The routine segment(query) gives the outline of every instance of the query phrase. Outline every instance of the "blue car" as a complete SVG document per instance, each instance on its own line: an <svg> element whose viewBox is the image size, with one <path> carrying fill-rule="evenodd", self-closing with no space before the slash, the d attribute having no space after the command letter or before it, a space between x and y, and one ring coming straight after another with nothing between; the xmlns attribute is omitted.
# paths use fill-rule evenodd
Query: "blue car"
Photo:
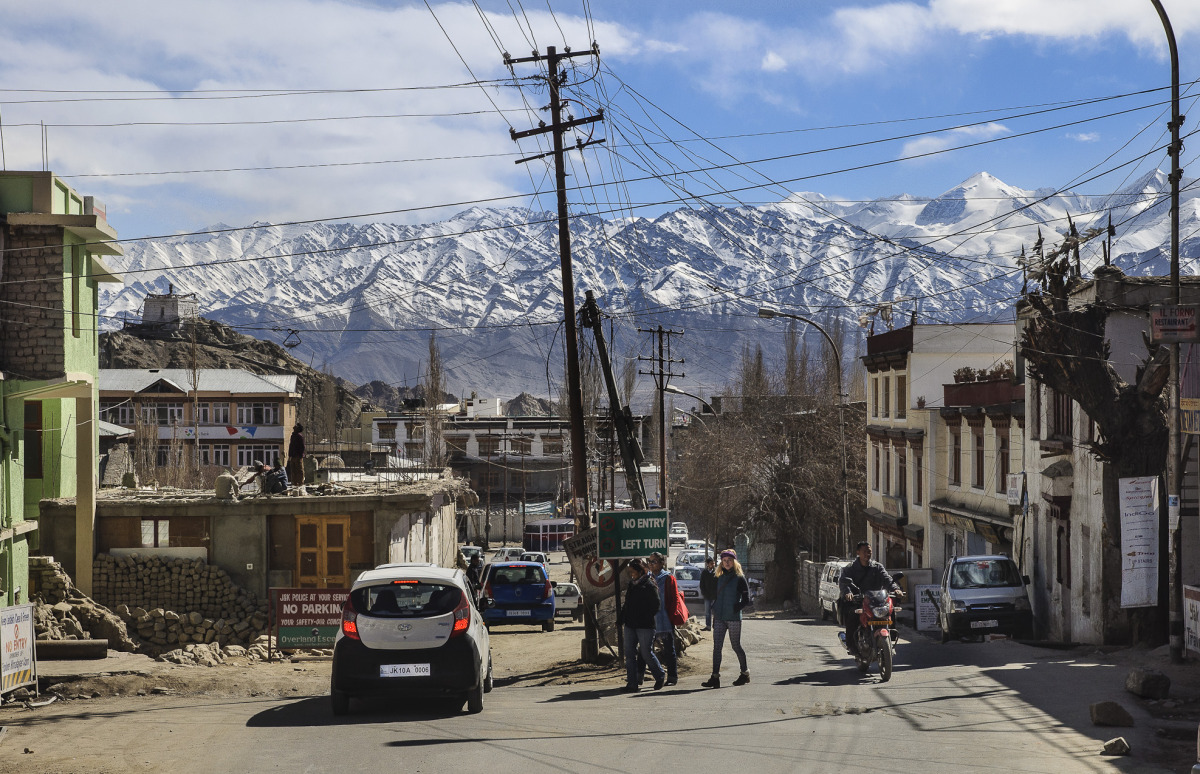
<svg viewBox="0 0 1200 774"><path fill-rule="evenodd" d="M515 561L490 564L483 580L483 596L491 601L482 606L485 625L512 624L541 625L544 631L554 631L555 596L553 583L549 580L544 566L537 562Z"/></svg>

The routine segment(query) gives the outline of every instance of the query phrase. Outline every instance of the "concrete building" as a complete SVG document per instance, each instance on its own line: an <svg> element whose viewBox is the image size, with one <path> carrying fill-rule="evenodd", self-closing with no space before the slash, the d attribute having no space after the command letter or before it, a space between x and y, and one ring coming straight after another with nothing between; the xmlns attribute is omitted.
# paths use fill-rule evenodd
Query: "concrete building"
<svg viewBox="0 0 1200 774"><path fill-rule="evenodd" d="M27 600L29 551L37 546L38 502L45 497L74 497L69 514L80 562L68 568L85 594L91 589L91 552L97 470L97 449L98 285L103 282L122 282L104 263L104 256L120 255L116 231L107 223L102 203L80 195L51 172L0 172L0 341L0 585L0 603L9 604Z"/></svg>
<svg viewBox="0 0 1200 774"><path fill-rule="evenodd" d="M144 299L140 327L165 332L179 332L185 322L194 321L199 317L199 306L196 294L176 294L170 285L167 295L149 294Z"/></svg>
<svg viewBox="0 0 1200 774"><path fill-rule="evenodd" d="M1100 461L1089 449L1089 442L1099 439L1097 424L1069 396L1055 392L1031 375L1026 379L1026 404L1028 408L1027 471L1028 511L1020 547L1023 570L1033 577L1032 598L1035 619L1044 635L1054 640L1088 643L1127 644L1134 636L1131 609L1121 608L1122 560L1119 480L1111 465ZM1167 277L1127 277L1114 268L1102 268L1093 279L1081 281L1073 287L1068 300L1072 309L1099 304L1108 312L1103 332L1110 354L1108 364L1126 383L1134 384L1148 355L1144 339L1150 334L1149 308L1169 302L1171 288ZM1183 397L1184 460L1181 496L1182 583L1200 586L1200 520L1198 516L1196 443L1188 442L1200 428L1195 420L1200 403L1194 345L1183 345L1181 359L1186 361ZM1167 603L1166 498L1164 473L1160 480L1159 605L1165 621ZM1193 277L1185 277L1182 286L1182 303L1200 305L1200 283ZM1018 325L1025 326L1030 309L1019 306Z"/></svg>
<svg viewBox="0 0 1200 774"><path fill-rule="evenodd" d="M472 494L461 480L441 479L381 490L347 487L338 495L250 497L237 501L217 500L210 491L136 492L105 490L97 497L95 553L156 555L173 558L200 558L227 571L235 583L264 599L269 587L347 588L361 572L387 562L411 561L453 566L457 555L456 514L459 500L473 502ZM43 549L68 565L77 564L74 505L69 499L42 501Z"/></svg>
<svg viewBox="0 0 1200 774"><path fill-rule="evenodd" d="M238 369L99 369L101 419L127 429L149 431L150 441L156 445L155 458L157 468L180 464L171 455L196 453L197 438L200 464L228 467L248 466L256 459L268 464L284 461L291 431L295 424L299 397L296 375L261 375Z"/></svg>
<svg viewBox="0 0 1200 774"><path fill-rule="evenodd" d="M867 337L867 354L861 358L866 368L867 424L867 484L865 516L875 558L890 568L932 568L936 577L949 556L987 549L987 527L977 527L971 514L988 512L977 493L986 491L995 465L987 466L988 449L998 449L994 428L1001 423L965 406L946 406L947 385L953 386L955 370L990 371L1013 357L1014 327L1010 324L963 324L941 325L914 324ZM984 440L982 489L961 474L963 460L975 466L975 433L981 423L989 428L991 441ZM961 445L969 440L972 457ZM963 423L964 408L973 420Z"/></svg>

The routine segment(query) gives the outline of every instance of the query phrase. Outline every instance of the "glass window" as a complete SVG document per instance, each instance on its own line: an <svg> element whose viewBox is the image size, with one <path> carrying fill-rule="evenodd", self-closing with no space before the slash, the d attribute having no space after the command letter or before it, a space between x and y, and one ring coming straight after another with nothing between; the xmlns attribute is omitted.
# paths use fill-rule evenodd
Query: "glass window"
<svg viewBox="0 0 1200 774"><path fill-rule="evenodd" d="M169 547L169 522L164 519L154 519L152 520L141 520L141 547L147 548L152 547Z"/></svg>
<svg viewBox="0 0 1200 774"><path fill-rule="evenodd" d="M914 485L913 505L921 505L923 502L923 448L914 449L914 477L913 481Z"/></svg>
<svg viewBox="0 0 1200 774"><path fill-rule="evenodd" d="M881 390L882 394L882 416L887 419L890 415L890 377L883 377Z"/></svg>
<svg viewBox="0 0 1200 774"><path fill-rule="evenodd" d="M1007 489L1007 478L1010 472L1010 459L1009 438L1003 435L998 437L997 464L997 470L996 493L1004 493Z"/></svg>
<svg viewBox="0 0 1200 774"><path fill-rule="evenodd" d="M985 452L984 437L982 429L972 432L974 445L973 456L973 487L977 489L983 489L985 486L984 482L985 470L984 459L985 461Z"/></svg>
<svg viewBox="0 0 1200 774"><path fill-rule="evenodd" d="M383 440L394 440L396 436L397 423L393 422L386 423L378 423L378 437Z"/></svg>
<svg viewBox="0 0 1200 774"><path fill-rule="evenodd" d="M237 425L272 425L279 424L279 404L271 402L248 402L237 404Z"/></svg>
<svg viewBox="0 0 1200 774"><path fill-rule="evenodd" d="M900 375L896 375L896 408L895 415L897 419L902 419L906 418L906 412L908 401L906 380L906 376Z"/></svg>
<svg viewBox="0 0 1200 774"><path fill-rule="evenodd" d="M24 406L24 431L23 435L24 477L28 479L43 479L43 450L42 446L43 426L42 405L41 401L25 401Z"/></svg>
<svg viewBox="0 0 1200 774"><path fill-rule="evenodd" d="M274 446L250 444L238 444L237 449L237 465L243 467L251 465L254 460L260 461L269 466L273 466L278 462L281 452L279 446Z"/></svg>
<svg viewBox="0 0 1200 774"><path fill-rule="evenodd" d="M230 424L230 404L227 402L215 402L213 403L201 403L199 422L203 424L209 424L226 425Z"/></svg>
<svg viewBox="0 0 1200 774"><path fill-rule="evenodd" d="M951 479L950 483L954 485L961 485L962 479L961 471L962 449L961 433L958 427L951 428L952 438L950 468Z"/></svg>
<svg viewBox="0 0 1200 774"><path fill-rule="evenodd" d="M210 444L201 446L201 463L207 465L230 466L230 446L227 444Z"/></svg>
<svg viewBox="0 0 1200 774"><path fill-rule="evenodd" d="M454 611L464 600L464 592L452 584L400 579L391 583L364 587L354 590L351 594L351 600L356 610L364 612L370 616L400 618L424 618L445 615Z"/></svg>
<svg viewBox="0 0 1200 774"><path fill-rule="evenodd" d="M954 563L950 577L950 588L956 589L979 588L1008 587L1020 586L1023 582L1015 563L1009 559L987 559L958 562Z"/></svg>

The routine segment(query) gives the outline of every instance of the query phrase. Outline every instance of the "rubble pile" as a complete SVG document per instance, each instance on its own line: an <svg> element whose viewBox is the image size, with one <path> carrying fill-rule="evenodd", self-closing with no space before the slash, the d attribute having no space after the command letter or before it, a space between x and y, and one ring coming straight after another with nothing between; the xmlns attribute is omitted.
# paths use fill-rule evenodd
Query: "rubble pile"
<svg viewBox="0 0 1200 774"><path fill-rule="evenodd" d="M137 649L136 643L130 638L125 622L119 617L78 590L61 567L49 557L30 557L29 563L32 592L35 637L40 640L107 639L109 649L131 652Z"/></svg>
<svg viewBox="0 0 1200 774"><path fill-rule="evenodd" d="M233 644L222 646L218 643L193 643L162 653L156 657L156 661L185 665L215 666L225 662L229 658L241 658L251 661L267 660L269 646L272 638L268 635L262 635L255 638L249 647Z"/></svg>
<svg viewBox="0 0 1200 774"><path fill-rule="evenodd" d="M157 608L200 614L202 619L240 621L257 612L266 612L253 595L234 584L225 570L208 564L203 560L134 555L119 557L103 554L96 556L93 575L93 594L98 601L113 608L121 604L148 610Z"/></svg>
<svg viewBox="0 0 1200 774"><path fill-rule="evenodd" d="M267 614L256 611L242 617L209 619L199 612L179 613L159 607L149 610L139 607L131 607L121 604L114 610L130 627L150 650L176 649L191 644L215 644L219 649L231 644L244 645L255 641L267 626Z"/></svg>

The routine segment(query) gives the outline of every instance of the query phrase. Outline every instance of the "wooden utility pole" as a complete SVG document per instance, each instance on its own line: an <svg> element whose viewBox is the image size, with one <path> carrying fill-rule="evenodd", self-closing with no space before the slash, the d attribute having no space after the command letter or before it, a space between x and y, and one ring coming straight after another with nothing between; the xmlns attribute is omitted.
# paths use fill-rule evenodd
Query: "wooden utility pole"
<svg viewBox="0 0 1200 774"><path fill-rule="evenodd" d="M572 501L584 503L574 514L577 533L590 526L590 504L588 500L588 476L586 458L586 445L579 364L570 234L567 207L563 134L568 130L603 120L603 110L594 116L562 121L563 102L560 93L566 74L559 71L562 60L580 56L598 56L598 46L594 45L586 51L558 53L555 46L547 47L545 56L534 53L531 57L514 58L504 54L505 64L511 69L514 64L547 61L550 98L551 123L520 132L509 129L513 141L550 132L553 140L553 151L519 159L518 164L550 156L554 156L557 188L559 245L565 323L567 383L572 454ZM605 141L601 139L584 141L579 139L575 147L579 149Z"/></svg>
<svg viewBox="0 0 1200 774"><path fill-rule="evenodd" d="M669 379L674 376L685 377L684 373L674 373L669 370L669 364L676 363L684 364L684 359L671 359L670 354L670 336L684 334L682 330L678 331L665 329L660 325L655 329L638 329L639 333L657 334L658 357L638 357L639 361L657 362L657 370L638 372L643 375L653 375L656 384L659 425L659 490L658 507L665 509L669 507L667 488L666 431L668 419L665 413L665 404L664 391Z"/></svg>

